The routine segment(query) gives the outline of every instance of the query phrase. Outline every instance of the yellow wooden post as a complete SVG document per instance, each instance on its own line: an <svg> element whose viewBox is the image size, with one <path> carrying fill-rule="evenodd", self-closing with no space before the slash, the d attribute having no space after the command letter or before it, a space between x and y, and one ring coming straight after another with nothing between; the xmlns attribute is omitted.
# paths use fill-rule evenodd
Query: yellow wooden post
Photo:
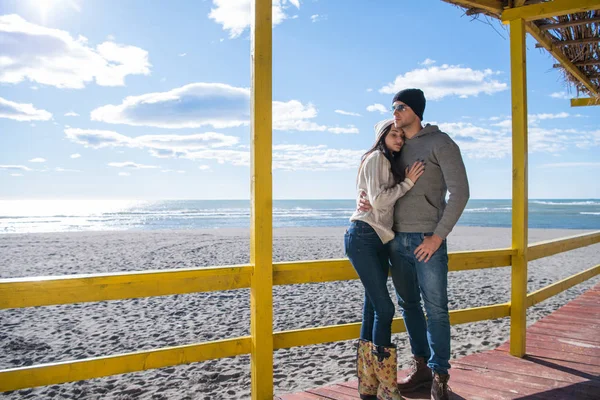
<svg viewBox="0 0 600 400"><path fill-rule="evenodd" d="M525 355L526 347L526 319L528 226L528 177L527 167L528 161L527 118L526 52L526 31L524 19L518 19L510 22L511 83L512 99L512 155L513 159L512 194L512 247L515 252L512 258L511 315L510 353L515 356L521 357Z"/></svg>
<svg viewBox="0 0 600 400"><path fill-rule="evenodd" d="M273 399L273 356L272 287L273 283L272 248L272 0L252 0L251 49L252 69L251 86L252 108L251 112L252 140L251 163L251 241L250 262L253 267L251 283L251 387L253 400Z"/></svg>

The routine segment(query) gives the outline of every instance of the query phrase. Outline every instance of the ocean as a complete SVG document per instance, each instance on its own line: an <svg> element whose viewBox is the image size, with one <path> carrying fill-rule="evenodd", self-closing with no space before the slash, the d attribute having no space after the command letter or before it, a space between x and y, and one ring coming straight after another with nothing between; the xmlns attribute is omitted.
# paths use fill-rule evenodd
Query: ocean
<svg viewBox="0 0 600 400"><path fill-rule="evenodd" d="M246 200L171 200L149 201L107 200L0 200L0 233L70 232L77 231L208 229L227 228L248 228L250 223L250 202ZM273 227L323 227L346 226L355 206L354 200L275 200L273 204ZM600 229L600 199L559 200L540 200L529 201L529 228ZM511 227L511 200L470 200L458 224L465 226L496 227Z"/></svg>

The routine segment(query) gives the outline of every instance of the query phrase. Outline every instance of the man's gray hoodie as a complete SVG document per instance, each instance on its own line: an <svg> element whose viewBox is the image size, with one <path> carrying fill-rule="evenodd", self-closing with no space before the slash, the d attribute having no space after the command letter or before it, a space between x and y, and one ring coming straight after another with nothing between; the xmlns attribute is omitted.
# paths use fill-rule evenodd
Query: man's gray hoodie
<svg viewBox="0 0 600 400"><path fill-rule="evenodd" d="M432 232L444 239L452 230L462 213L469 198L469 187L466 173L459 147L446 133L440 131L437 126L427 124L417 135L410 139L406 139L397 162L401 163L402 169L418 160L423 160L426 164L424 173L415 184L413 188L395 202L393 230L397 232L418 233L427 233ZM446 192L451 193L446 204Z"/></svg>

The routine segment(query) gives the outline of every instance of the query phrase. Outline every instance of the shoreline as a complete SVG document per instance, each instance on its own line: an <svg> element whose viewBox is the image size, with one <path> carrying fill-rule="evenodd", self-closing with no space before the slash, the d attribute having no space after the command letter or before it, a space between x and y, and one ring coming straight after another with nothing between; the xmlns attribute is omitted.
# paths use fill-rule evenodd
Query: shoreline
<svg viewBox="0 0 600 400"><path fill-rule="evenodd" d="M249 335L249 289L228 291L6 310L0 310L0 334L3 350L0 354L0 369L124 353ZM0 234L1 278L49 275L136 271L243 264L249 263L249 230L236 228L189 231L143 231L75 232L36 234ZM33 399L54 397L64 399L247 399L250 391L249 355L191 364L0 394L1 399ZM278 331L355 322L360 322L363 292L359 280L294 285L275 286L273 290L273 330ZM353 378L355 373L355 351L351 340L274 351L274 371L275 393L286 393ZM274 228L273 261L290 261L343 258L343 234L346 227L326 228ZM449 294L451 310L501 303L510 300L510 267L449 273ZM580 249L529 262L528 292L533 291L590 267L600 259L600 243ZM509 318L452 326L452 358L497 347L509 338ZM480 228L458 226L449 237L449 252L510 247L510 228ZM528 325L548 314L600 281L600 277L596 277L528 309ZM530 243L577 234L585 231L566 229L529 229ZM399 350L399 367L406 367L410 354L406 333L392 335Z"/></svg>

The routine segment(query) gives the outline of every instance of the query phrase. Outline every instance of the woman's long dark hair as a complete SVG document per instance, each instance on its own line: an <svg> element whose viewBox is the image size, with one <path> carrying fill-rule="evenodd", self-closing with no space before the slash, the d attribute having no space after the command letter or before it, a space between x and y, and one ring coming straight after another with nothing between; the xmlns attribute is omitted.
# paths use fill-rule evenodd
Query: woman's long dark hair
<svg viewBox="0 0 600 400"><path fill-rule="evenodd" d="M392 174L396 183L404 182L405 176L405 172L399 164L398 159L400 153L393 153L389 150L385 144L385 140L387 136L391 130L392 125L387 126L379 138L369 150L362 156L361 161L361 167L364 162L369 155L374 152L378 150L382 152L386 158L390 161ZM360 166L359 171L360 173Z"/></svg>

